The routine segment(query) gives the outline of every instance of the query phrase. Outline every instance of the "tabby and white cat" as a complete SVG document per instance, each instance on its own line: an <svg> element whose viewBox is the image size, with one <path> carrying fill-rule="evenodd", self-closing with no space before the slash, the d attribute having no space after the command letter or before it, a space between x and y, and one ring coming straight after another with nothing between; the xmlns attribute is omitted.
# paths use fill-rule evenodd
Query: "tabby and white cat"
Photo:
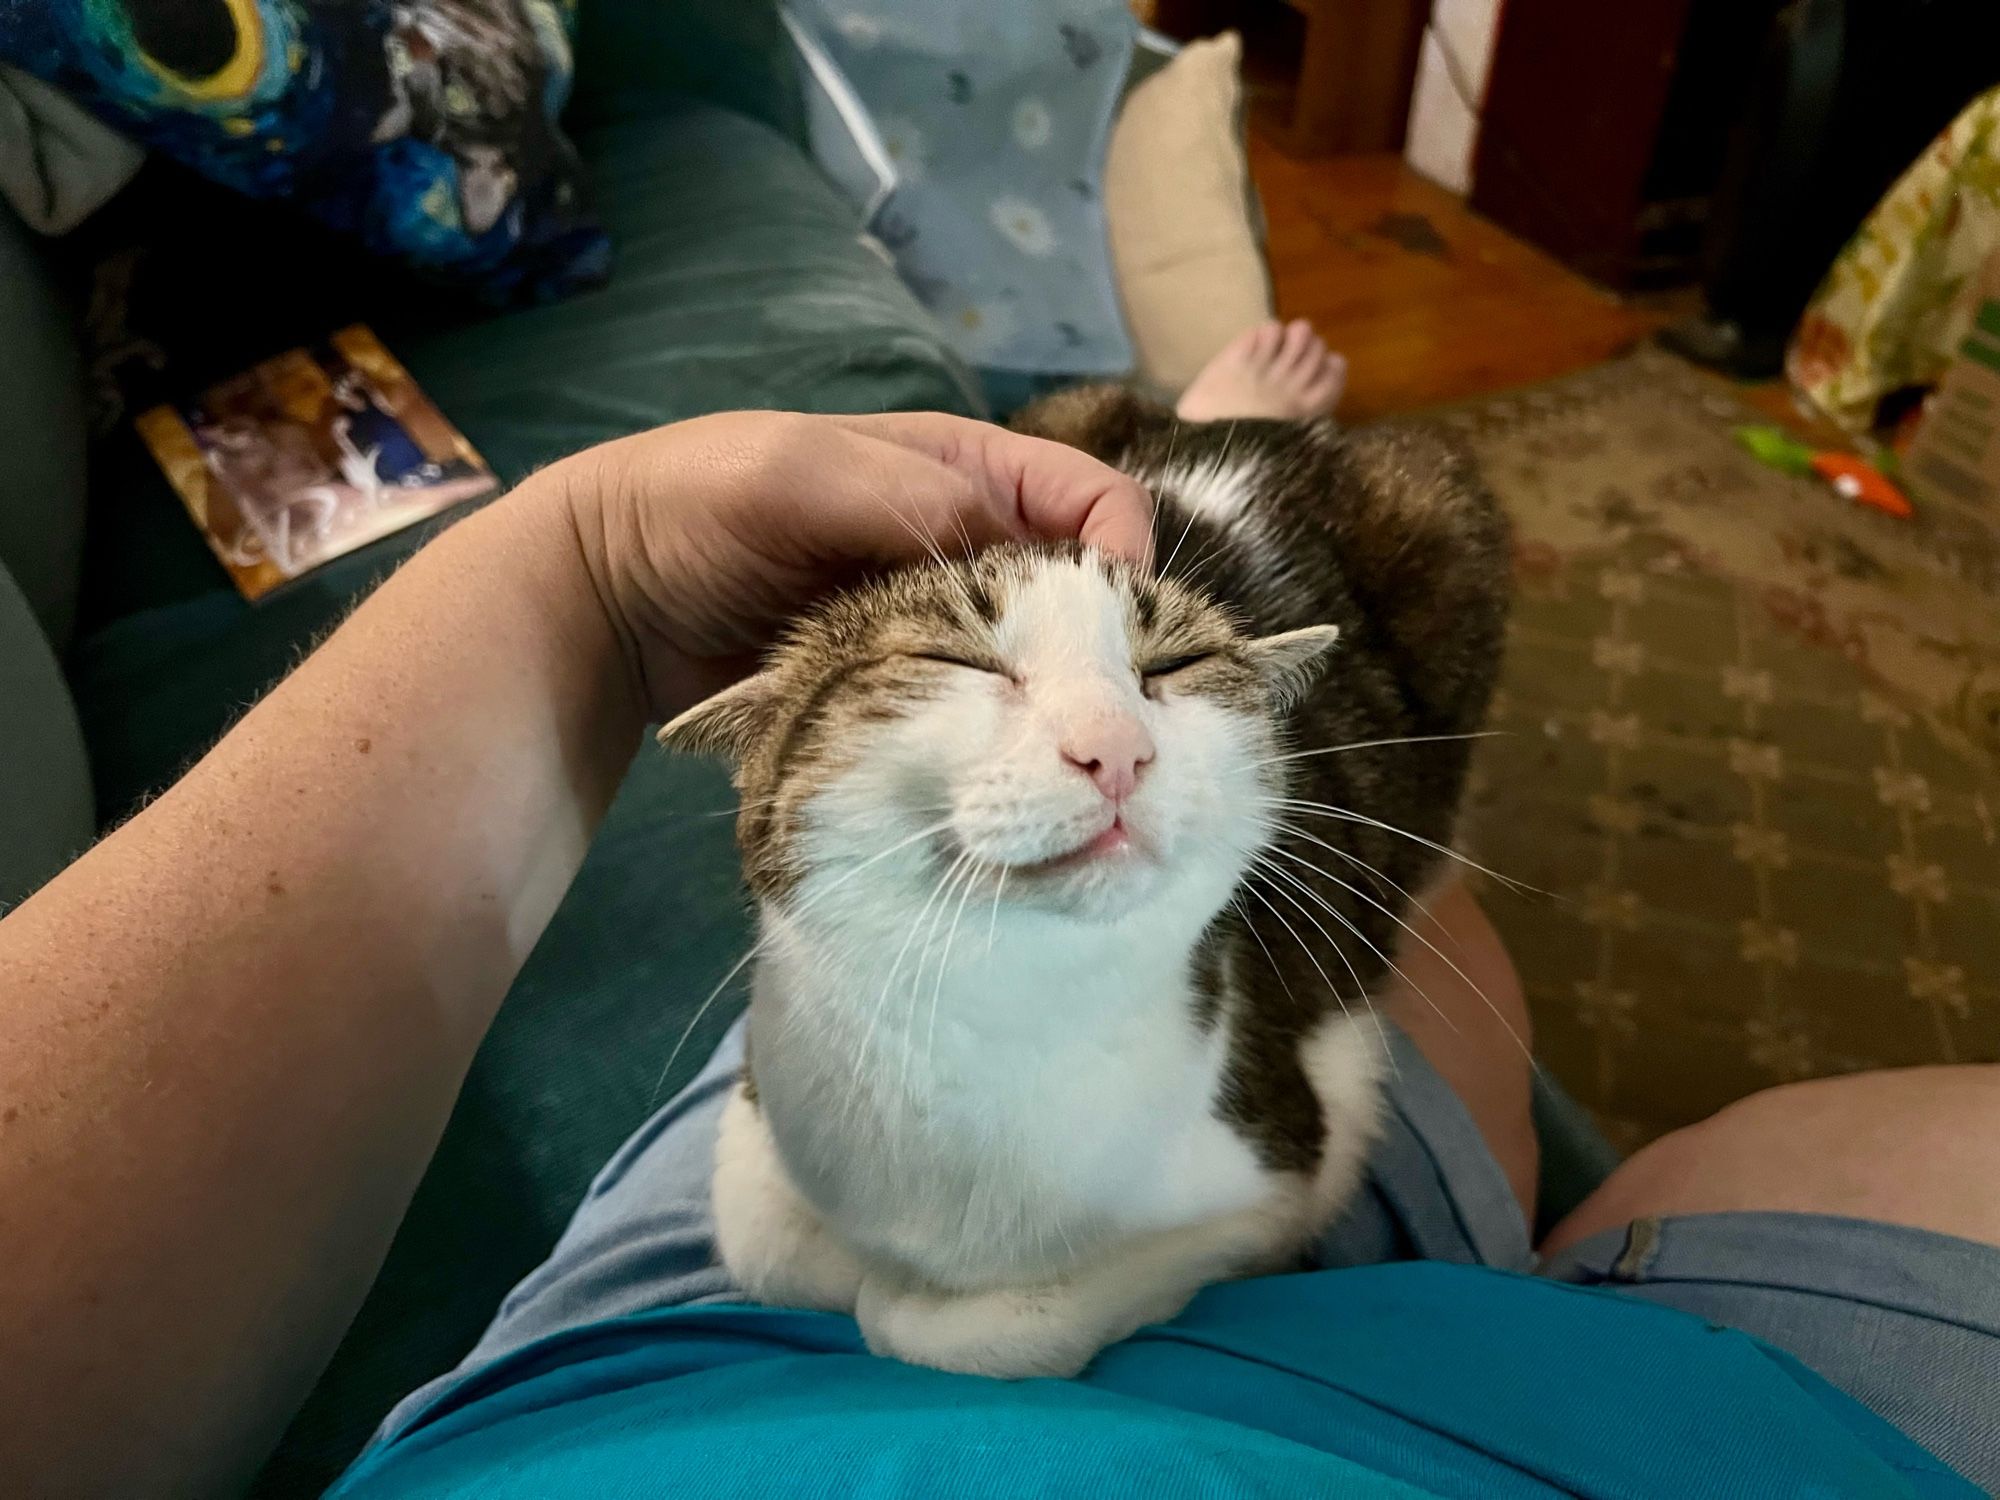
<svg viewBox="0 0 2000 1500"><path fill-rule="evenodd" d="M1177 1312L1206 1282L1290 1267L1353 1191L1376 1129L1382 1051L1365 998L1387 972L1401 916L1445 844L1500 652L1508 579L1505 524L1466 464L1431 438L1270 420L1191 425L1123 390L1096 387L1043 402L1018 425L1091 451L1144 482L1158 499L1159 577L1070 546L1014 546L900 572L836 598L801 620L764 669L666 726L664 744L728 756L743 798L738 838L761 921L750 1014L751 1062L724 1112L717 1150L713 1205L724 1264L755 1300L856 1313L870 1349L918 1364L1009 1377L1074 1374L1107 1344Z"/></svg>

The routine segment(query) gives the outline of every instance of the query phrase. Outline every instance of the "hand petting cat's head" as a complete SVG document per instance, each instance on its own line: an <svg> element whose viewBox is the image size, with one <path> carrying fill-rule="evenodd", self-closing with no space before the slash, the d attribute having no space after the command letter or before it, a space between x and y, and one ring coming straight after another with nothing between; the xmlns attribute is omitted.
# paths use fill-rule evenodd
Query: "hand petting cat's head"
<svg viewBox="0 0 2000 1500"><path fill-rule="evenodd" d="M738 834L752 891L795 915L823 913L832 924L902 926L927 898L1106 923L1139 911L1192 926L1176 935L1188 942L1225 902L1271 831L1270 798L1283 793L1277 731L1285 706L1314 679L1338 632L1326 626L1255 639L1202 594L1078 547L1007 546L965 562L912 567L834 598L799 622L762 671L683 714L660 732L662 744L728 757L743 799Z"/></svg>

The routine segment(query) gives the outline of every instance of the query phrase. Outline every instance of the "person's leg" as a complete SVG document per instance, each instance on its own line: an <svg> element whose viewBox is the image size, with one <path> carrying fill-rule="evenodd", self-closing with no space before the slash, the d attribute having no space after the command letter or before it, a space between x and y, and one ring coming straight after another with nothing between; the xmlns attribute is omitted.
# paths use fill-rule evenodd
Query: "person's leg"
<svg viewBox="0 0 2000 1500"><path fill-rule="evenodd" d="M1332 1268L1406 1259L1433 1259L1519 1270L1532 1269L1539 1152L1532 1116L1531 1030L1518 981L1497 935L1461 882L1452 879L1406 916L1407 929L1393 956L1396 969L1374 1003L1389 1047L1381 1133L1369 1152L1361 1187L1315 1246L1314 1264Z"/></svg>
<svg viewBox="0 0 2000 1500"><path fill-rule="evenodd" d="M1407 1034L1464 1105L1508 1182L1529 1225L1535 1221L1540 1155L1531 1113L1533 1080L1532 1027L1517 975L1496 931L1460 880L1453 879L1424 903L1424 914L1409 916L1410 929L1395 958L1401 972L1378 1002L1383 1014Z"/></svg>
<svg viewBox="0 0 2000 1500"><path fill-rule="evenodd" d="M1867 1073L1791 1085L1752 1095L1696 1125L1669 1134L1637 1153L1552 1231L1543 1250L1552 1254L1604 1230L1646 1218L1743 1211L1817 1214L1903 1225L2000 1247L2000 1064Z"/></svg>
<svg viewBox="0 0 2000 1500"><path fill-rule="evenodd" d="M1551 1232L1543 1248L1543 1274L1656 1302L1753 1335L1804 1363L1986 1489L2000 1494L2000 1177L1994 1173L1995 1140L2000 1138L2000 1066L1914 1068L1792 1085L1751 1096L1697 1125L1670 1134L1635 1155Z"/></svg>
<svg viewBox="0 0 2000 1500"><path fill-rule="evenodd" d="M1309 323L1299 319L1286 324L1273 320L1244 331L1208 361L1177 401L1176 413L1187 421L1207 422L1243 418L1310 420L1329 416L1340 399L1346 376L1346 362L1341 355L1331 352Z"/></svg>

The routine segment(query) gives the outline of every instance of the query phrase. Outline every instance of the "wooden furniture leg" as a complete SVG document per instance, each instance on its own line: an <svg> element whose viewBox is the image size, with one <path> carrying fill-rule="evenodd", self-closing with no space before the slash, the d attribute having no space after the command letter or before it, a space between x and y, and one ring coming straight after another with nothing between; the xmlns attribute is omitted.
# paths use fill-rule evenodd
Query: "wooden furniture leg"
<svg viewBox="0 0 2000 1500"><path fill-rule="evenodd" d="M1423 34L1431 13L1431 0L1289 0L1305 17L1305 38L1293 111L1277 140L1288 153L1302 156L1400 150L1403 144Z"/></svg>

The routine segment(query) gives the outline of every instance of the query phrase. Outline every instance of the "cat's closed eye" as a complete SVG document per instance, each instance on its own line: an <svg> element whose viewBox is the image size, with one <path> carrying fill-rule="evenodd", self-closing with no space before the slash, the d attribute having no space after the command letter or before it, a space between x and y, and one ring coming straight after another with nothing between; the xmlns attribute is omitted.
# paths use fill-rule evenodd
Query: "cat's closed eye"
<svg viewBox="0 0 2000 1500"><path fill-rule="evenodd" d="M1157 659L1142 665L1139 675L1148 680L1170 676L1209 659L1215 653L1204 651Z"/></svg>
<svg viewBox="0 0 2000 1500"><path fill-rule="evenodd" d="M995 675L1008 675L1004 668L992 660L980 660L939 651L914 651L905 653L910 659L937 663Z"/></svg>

